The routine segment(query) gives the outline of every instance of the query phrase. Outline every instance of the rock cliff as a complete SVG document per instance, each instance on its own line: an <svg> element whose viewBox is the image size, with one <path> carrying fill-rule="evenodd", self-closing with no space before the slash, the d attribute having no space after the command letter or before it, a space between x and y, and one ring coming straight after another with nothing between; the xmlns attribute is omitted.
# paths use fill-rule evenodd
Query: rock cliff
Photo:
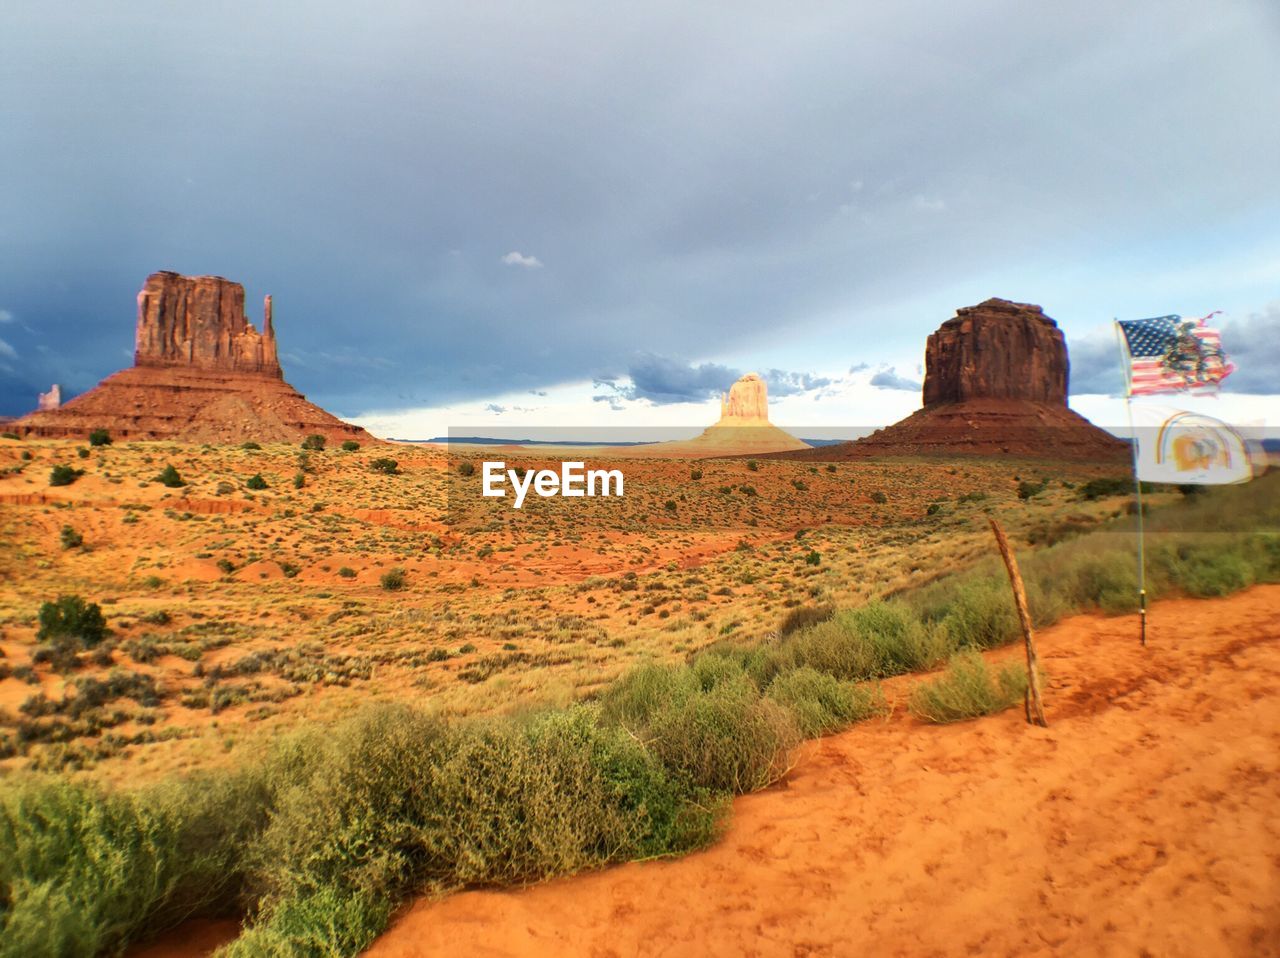
<svg viewBox="0 0 1280 958"><path fill-rule="evenodd" d="M137 297L138 306L135 354L135 366L177 366L282 377L272 320L270 296L265 298L263 331L259 334L244 314L245 293L241 285L217 276L188 277L162 270L149 276Z"/></svg>
<svg viewBox="0 0 1280 958"><path fill-rule="evenodd" d="M105 429L116 439L172 439L201 442L294 441L312 433L333 439L373 440L362 428L346 423L311 403L284 380L279 362L270 295L265 300L262 332L257 331L245 316L243 286L216 276L185 277L169 271L150 275L138 295L134 366L111 375L96 387L56 408L41 408L11 425L19 435L50 438L80 438L97 428Z"/></svg>
<svg viewBox="0 0 1280 958"><path fill-rule="evenodd" d="M855 441L787 454L782 457L822 461L898 455L980 455L1122 463L1129 447L1067 407L1069 360L1063 333L1040 307L991 298L977 306L962 308L927 339L923 408L900 421Z"/></svg>
<svg viewBox="0 0 1280 958"><path fill-rule="evenodd" d="M923 400L925 407L980 398L1021 400L1066 405L1069 368L1067 349L1062 332L1039 306L992 298L978 305L958 309L956 316L945 323L927 339Z"/></svg>

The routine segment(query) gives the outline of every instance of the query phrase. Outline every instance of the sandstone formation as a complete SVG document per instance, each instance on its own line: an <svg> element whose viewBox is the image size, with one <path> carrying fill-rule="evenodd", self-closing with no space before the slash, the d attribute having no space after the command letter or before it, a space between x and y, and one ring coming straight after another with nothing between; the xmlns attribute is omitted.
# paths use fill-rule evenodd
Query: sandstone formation
<svg viewBox="0 0 1280 958"><path fill-rule="evenodd" d="M721 418L694 439L633 447L613 454L638 457L707 458L730 456L752 456L798 450L808 450L809 446L770 422L768 414L767 385L757 373L748 373L735 382L727 393L721 395Z"/></svg>
<svg viewBox="0 0 1280 958"><path fill-rule="evenodd" d="M37 409L41 411L55 410L61 407L62 402L60 384L54 383L51 387L49 392L38 394L38 404Z"/></svg>
<svg viewBox="0 0 1280 958"><path fill-rule="evenodd" d="M735 382L727 393L721 395L721 416L719 424L740 424L763 422L768 422L767 394L767 385L757 373L748 373Z"/></svg>
<svg viewBox="0 0 1280 958"><path fill-rule="evenodd" d="M259 333L244 315L244 287L220 277L185 277L169 271L150 275L138 295L134 366L111 375L95 388L57 408L42 408L12 424L18 435L51 438L79 438L100 427L119 440L170 439L201 442L294 441L313 433L337 440L352 438L365 441L372 439L362 428L351 425L309 402L284 380L279 363L270 296L265 298L263 330Z"/></svg>
<svg viewBox="0 0 1280 958"><path fill-rule="evenodd" d="M1067 407L1069 360L1063 333L1039 306L992 299L973 307L962 308L927 339L926 376L923 388L924 407L903 420L856 441L784 455L789 458L823 461L893 455L987 455L1118 462L1129 453L1125 444Z"/></svg>
<svg viewBox="0 0 1280 958"><path fill-rule="evenodd" d="M961 402L975 398L1023 400L1058 405L1066 405L1069 368L1065 338L1055 322L1044 314L1041 307L992 298L976 306L962 308L927 339L923 405Z"/></svg>
<svg viewBox="0 0 1280 958"><path fill-rule="evenodd" d="M137 297L138 308L135 355L135 366L172 366L249 373L260 373L280 378L282 374L278 359L272 319L270 295L264 300L264 328L260 334L244 316L244 287L220 277L187 277L163 270L151 275Z"/></svg>

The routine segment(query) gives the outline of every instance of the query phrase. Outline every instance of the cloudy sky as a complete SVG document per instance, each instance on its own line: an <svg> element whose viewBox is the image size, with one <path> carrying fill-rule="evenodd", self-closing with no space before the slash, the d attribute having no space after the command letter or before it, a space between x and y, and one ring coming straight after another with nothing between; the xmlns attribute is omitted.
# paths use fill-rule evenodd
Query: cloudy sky
<svg viewBox="0 0 1280 958"><path fill-rule="evenodd" d="M958 308L995 296L1043 304L1072 342L1076 406L1104 415L1119 378L1110 319L1225 309L1224 340L1239 366L1232 409L1280 411L1280 5L1271 0L1082 2L1049 6L1004 0L873 3L304 3L4 2L0 21L0 413L23 413L52 381L78 393L131 360L135 292L155 269L224 275L245 284L251 303L272 292L288 378L313 400L388 434L417 437L482 423L703 423L718 391L749 368L766 375L783 425L888 422L917 406L924 337Z"/></svg>

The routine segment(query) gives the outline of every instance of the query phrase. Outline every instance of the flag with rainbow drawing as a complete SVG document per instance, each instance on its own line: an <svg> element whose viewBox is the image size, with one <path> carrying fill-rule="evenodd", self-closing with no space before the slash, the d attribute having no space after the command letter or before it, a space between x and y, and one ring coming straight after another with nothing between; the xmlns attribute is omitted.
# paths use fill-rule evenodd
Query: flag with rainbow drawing
<svg viewBox="0 0 1280 958"><path fill-rule="evenodd" d="M1236 369L1222 349L1220 332L1207 324L1217 312L1189 321L1175 315L1117 322L1125 363L1128 404L1134 430L1136 480L1185 485L1246 482L1254 476L1259 446L1243 429L1202 413L1132 402L1132 397L1159 394L1216 395L1223 380Z"/></svg>

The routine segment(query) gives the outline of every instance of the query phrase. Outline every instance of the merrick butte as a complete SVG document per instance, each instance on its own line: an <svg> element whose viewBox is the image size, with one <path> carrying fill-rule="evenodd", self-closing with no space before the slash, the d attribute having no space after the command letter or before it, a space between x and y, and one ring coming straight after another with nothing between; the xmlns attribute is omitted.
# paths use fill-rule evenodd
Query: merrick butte
<svg viewBox="0 0 1280 958"><path fill-rule="evenodd" d="M559 472L550 469L524 471L523 480L516 469L506 470L504 461L485 461L482 468L484 497L505 497L506 491L500 487L509 480L516 493L513 508L520 509L531 486L540 497L624 496L624 476L621 470L586 470L583 461L564 461ZM616 484L616 492L611 492L611 483Z"/></svg>

